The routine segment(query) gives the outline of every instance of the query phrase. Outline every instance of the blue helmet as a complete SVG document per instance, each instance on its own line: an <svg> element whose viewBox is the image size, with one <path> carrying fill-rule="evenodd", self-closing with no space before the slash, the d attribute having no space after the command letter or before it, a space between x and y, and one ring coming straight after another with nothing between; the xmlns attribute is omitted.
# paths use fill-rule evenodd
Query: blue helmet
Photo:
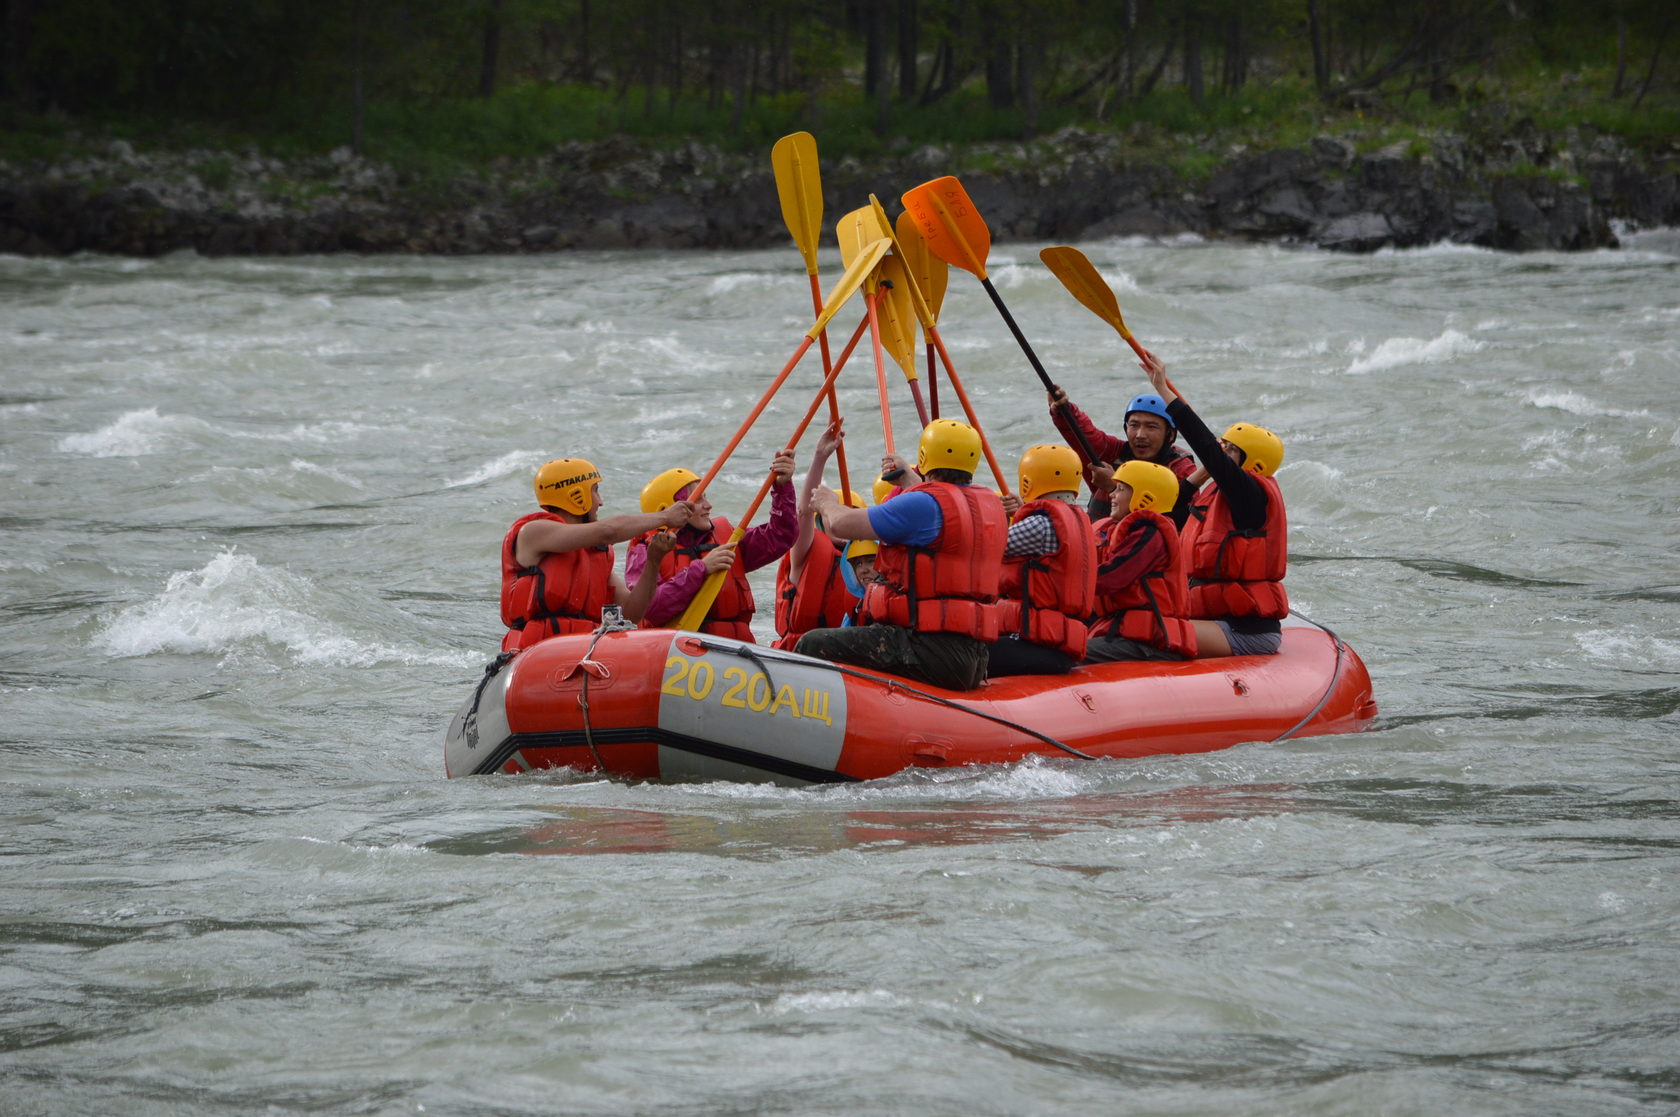
<svg viewBox="0 0 1680 1117"><path fill-rule="evenodd" d="M1154 394L1140 394L1132 399L1126 408L1125 417L1133 412L1140 411L1157 415L1163 418L1170 430L1176 430L1176 425L1168 412L1165 401L1159 396Z"/></svg>

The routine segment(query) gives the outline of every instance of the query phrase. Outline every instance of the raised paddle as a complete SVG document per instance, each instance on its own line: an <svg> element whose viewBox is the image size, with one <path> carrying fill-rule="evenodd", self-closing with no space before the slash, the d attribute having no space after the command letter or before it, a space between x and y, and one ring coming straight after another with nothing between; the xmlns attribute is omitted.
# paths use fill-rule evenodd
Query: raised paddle
<svg viewBox="0 0 1680 1117"><path fill-rule="evenodd" d="M930 252L916 225L914 216L904 210L896 221L895 249L899 253L920 296L918 315L925 309L926 315L921 320L928 372L930 414L935 420L939 417L938 394L938 379L936 374L935 345L932 332L936 325L948 283L949 265Z"/></svg>
<svg viewBox="0 0 1680 1117"><path fill-rule="evenodd" d="M1136 339L1124 321L1116 298L1111 288L1087 257L1078 249L1064 245L1046 247L1040 251L1040 258L1051 272L1078 301L1117 330L1122 339L1127 342L1140 359L1146 359L1149 353ZM1176 387L1168 379L1168 385L1177 393Z"/></svg>
<svg viewBox="0 0 1680 1117"><path fill-rule="evenodd" d="M921 425L925 427L929 420L925 403L921 395L915 363L915 340L914 287L901 258L890 251L878 269L881 296L877 303L883 346L902 370L910 387Z"/></svg>
<svg viewBox="0 0 1680 1117"><path fill-rule="evenodd" d="M771 152L773 172L784 220L804 260L808 274L814 313L820 313L823 303L818 276L818 253L823 205L816 140L809 132L797 132L778 139ZM842 492L849 500L850 488L845 449L841 445L836 454ZM819 337L825 375L832 368L827 336L825 330ZM831 390L829 400L830 422L839 420L838 396Z"/></svg>
<svg viewBox="0 0 1680 1117"><path fill-rule="evenodd" d="M880 272L878 267L867 279L865 293L870 319L871 340L876 372L885 448L888 455L895 452L890 407L885 374L880 320ZM886 238L890 250L890 229L882 224L870 206L862 206L839 218L836 223L836 237L843 261L849 264L862 250L863 246Z"/></svg>
<svg viewBox="0 0 1680 1117"><path fill-rule="evenodd" d="M990 230L955 176L946 176L917 186L903 195L903 201L932 253L950 264L971 272L979 279L1048 392L1057 390L985 271L991 241ZM1085 463L1094 463L1098 458L1070 415L1070 422Z"/></svg>
<svg viewBox="0 0 1680 1117"><path fill-rule="evenodd" d="M835 284L812 327L806 331L804 339L732 438L690 495L690 499L702 494L761 414L771 399L843 304L856 292L890 247L890 242L884 237L860 254Z"/></svg>
<svg viewBox="0 0 1680 1117"><path fill-rule="evenodd" d="M882 279L888 289L888 299L883 305L882 315L891 315L896 321L888 326L888 336L883 339L889 351L901 368L910 387L920 424L924 429L930 420L929 412L921 391L914 355L914 329L909 324L911 313L920 321L927 322L929 314L921 293L908 268L893 225L875 194L871 193L868 198L877 223L893 241L893 249L882 265ZM891 331L896 325L897 333Z"/></svg>
<svg viewBox="0 0 1680 1117"><path fill-rule="evenodd" d="M811 404L787 445L789 450L794 450L822 402L833 394L835 382L862 337L869 321L866 317L860 323L835 363L828 371ZM728 570L719 570L709 575L676 622L676 627L690 631L697 631L714 603ZM774 473L767 475L755 497L731 533L729 544L737 544L744 538L747 528L773 483Z"/></svg>

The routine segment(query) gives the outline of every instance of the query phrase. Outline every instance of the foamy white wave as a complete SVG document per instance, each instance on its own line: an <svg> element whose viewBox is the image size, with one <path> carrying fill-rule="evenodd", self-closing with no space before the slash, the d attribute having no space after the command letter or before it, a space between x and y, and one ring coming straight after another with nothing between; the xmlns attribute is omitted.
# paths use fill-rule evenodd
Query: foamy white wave
<svg viewBox="0 0 1680 1117"><path fill-rule="evenodd" d="M1537 407L1561 410L1578 416L1589 417L1648 418L1652 414L1645 410L1630 411L1600 406L1578 392L1553 389L1531 389L1526 394L1525 401Z"/></svg>
<svg viewBox="0 0 1680 1117"><path fill-rule="evenodd" d="M1373 255L1377 256L1394 255L1423 256L1456 256L1490 254L1497 251L1472 244L1447 241L1440 241L1425 245L1405 248L1388 246L1378 249Z"/></svg>
<svg viewBox="0 0 1680 1117"><path fill-rule="evenodd" d="M1040 277L1036 269L1026 267L1009 258L994 258L987 267L988 274L997 288L1013 290L1020 289L1030 280L1035 280Z"/></svg>
<svg viewBox="0 0 1680 1117"><path fill-rule="evenodd" d="M609 334L617 332L617 325L610 319L590 319L580 323L580 331L585 334Z"/></svg>
<svg viewBox="0 0 1680 1117"><path fill-rule="evenodd" d="M1650 634L1627 630L1597 630L1575 634L1575 641L1588 658L1643 670L1658 669L1680 669L1680 640L1663 638Z"/></svg>
<svg viewBox="0 0 1680 1117"><path fill-rule="evenodd" d="M377 662L468 667L482 658L472 653L423 651L362 640L320 616L327 604L309 579L262 566L250 555L224 550L199 570L171 575L161 595L123 610L103 625L92 641L94 647L121 658L168 652L188 654L224 654L263 644L281 647L301 666L366 666Z"/></svg>
<svg viewBox="0 0 1680 1117"><path fill-rule="evenodd" d="M893 1006L901 1003L901 999L889 991L876 989L865 991L806 992L779 995L765 1010L772 1014L780 1015L883 1006Z"/></svg>
<svg viewBox="0 0 1680 1117"><path fill-rule="evenodd" d="M1388 339L1379 344L1371 355L1354 360L1346 371L1350 374L1361 374L1411 364L1444 362L1464 353L1472 353L1484 348L1484 343L1471 338L1456 329L1448 329L1436 338L1428 340L1406 337Z"/></svg>
<svg viewBox="0 0 1680 1117"><path fill-rule="evenodd" d="M58 448L62 451L99 457L137 456L167 451L186 441L191 434L204 432L210 429L208 424L192 417L162 416L154 407L126 413L110 425L90 433L69 435L59 441Z"/></svg>
<svg viewBox="0 0 1680 1117"><path fill-rule="evenodd" d="M1342 486L1347 480L1344 472L1324 462L1315 460L1296 460L1282 465L1277 472L1281 474L1288 473L1297 484L1305 482L1336 486Z"/></svg>
<svg viewBox="0 0 1680 1117"><path fill-rule="evenodd" d="M263 439L297 441L323 444L353 441L357 437L380 430L376 426L336 420L312 424L301 424L284 433L255 436Z"/></svg>
<svg viewBox="0 0 1680 1117"><path fill-rule="evenodd" d="M1182 247L1206 244L1206 237L1192 232L1184 232L1165 237L1137 234L1106 238L1099 243L1103 245L1133 248L1165 246Z"/></svg>
<svg viewBox="0 0 1680 1117"><path fill-rule="evenodd" d="M462 479L446 483L445 488L469 487L505 477L531 468L534 457L530 452L514 451L505 454L481 467Z"/></svg>
<svg viewBox="0 0 1680 1117"><path fill-rule="evenodd" d="M303 459L293 458L288 465L294 472L315 475L357 489L366 488L361 481L354 477L337 470L330 469Z"/></svg>
<svg viewBox="0 0 1680 1117"><path fill-rule="evenodd" d="M1132 275L1124 271L1108 271L1099 269L1099 274L1108 284L1112 289L1118 292L1139 292L1141 289Z"/></svg>
<svg viewBox="0 0 1680 1117"><path fill-rule="evenodd" d="M706 294L709 296L730 294L743 288L766 287L770 285L772 278L765 272L746 272L716 276L708 284Z"/></svg>
<svg viewBox="0 0 1680 1117"><path fill-rule="evenodd" d="M603 370L626 366L635 372L658 371L662 373L668 370L699 373L725 371L730 363L718 357L709 357L704 351L686 343L676 335L642 337L633 341L614 342L599 348L596 360L596 367Z"/></svg>

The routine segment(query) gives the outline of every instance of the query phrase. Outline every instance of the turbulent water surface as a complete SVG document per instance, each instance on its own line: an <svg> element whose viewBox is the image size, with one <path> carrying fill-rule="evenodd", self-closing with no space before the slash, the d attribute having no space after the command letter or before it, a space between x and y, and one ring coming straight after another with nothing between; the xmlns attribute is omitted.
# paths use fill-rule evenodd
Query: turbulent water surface
<svg viewBox="0 0 1680 1117"><path fill-rule="evenodd" d="M565 773L445 780L441 734L498 641L496 547L547 457L584 455L602 465L609 512L631 510L644 479L671 464L703 469L802 337L810 293L796 252L433 259L0 259L0 756L0 937L0 1113L903 1114L1660 1114L1680 1110L1680 562L1680 236L1652 232L1605 253L1514 256L1448 248L1362 257L1203 243L1087 245L1136 330L1212 424L1257 420L1284 436L1296 606L1347 637L1369 664L1383 713L1375 731L1134 762L1048 761L802 790L738 784L630 785ZM1075 303L1036 261L1036 246L998 246L991 275L1055 378L1111 428L1143 381L1115 332ZM976 282L955 273L941 320L952 354L1002 459L1053 436L1040 387ZM807 362L713 486L722 513L745 504L818 378ZM854 464L881 452L871 366L844 381ZM894 431L912 445L912 412L898 380Z"/></svg>

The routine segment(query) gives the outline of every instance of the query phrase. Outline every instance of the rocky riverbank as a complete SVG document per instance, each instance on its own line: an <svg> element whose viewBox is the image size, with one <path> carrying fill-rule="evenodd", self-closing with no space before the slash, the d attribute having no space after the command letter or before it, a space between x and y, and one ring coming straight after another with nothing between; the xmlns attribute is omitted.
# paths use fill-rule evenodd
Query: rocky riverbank
<svg viewBox="0 0 1680 1117"><path fill-rule="evenodd" d="M726 154L698 143L660 151L627 140L565 145L538 159L499 162L469 177L429 180L339 151L329 156L284 160L256 152L144 152L119 139L98 154L43 167L0 164L0 252L35 256L87 252L147 256L188 249L207 255L335 253L516 253L587 249L769 246L787 242L768 157ZM1068 241L1123 235L1265 239L1357 252L1447 241L1511 250L1578 250L1614 245L1613 221L1636 227L1680 225L1680 145L1658 156L1640 155L1615 136L1576 131L1550 136L1527 130L1492 141L1446 135L1362 151L1351 136L1320 135L1303 148L1224 151L1213 174L1194 182L1163 164L1139 158L1127 136L1069 130L1031 143L907 149L867 164L848 159L823 166L828 219L878 196L890 206L904 188L941 174L958 173L999 240Z"/></svg>

